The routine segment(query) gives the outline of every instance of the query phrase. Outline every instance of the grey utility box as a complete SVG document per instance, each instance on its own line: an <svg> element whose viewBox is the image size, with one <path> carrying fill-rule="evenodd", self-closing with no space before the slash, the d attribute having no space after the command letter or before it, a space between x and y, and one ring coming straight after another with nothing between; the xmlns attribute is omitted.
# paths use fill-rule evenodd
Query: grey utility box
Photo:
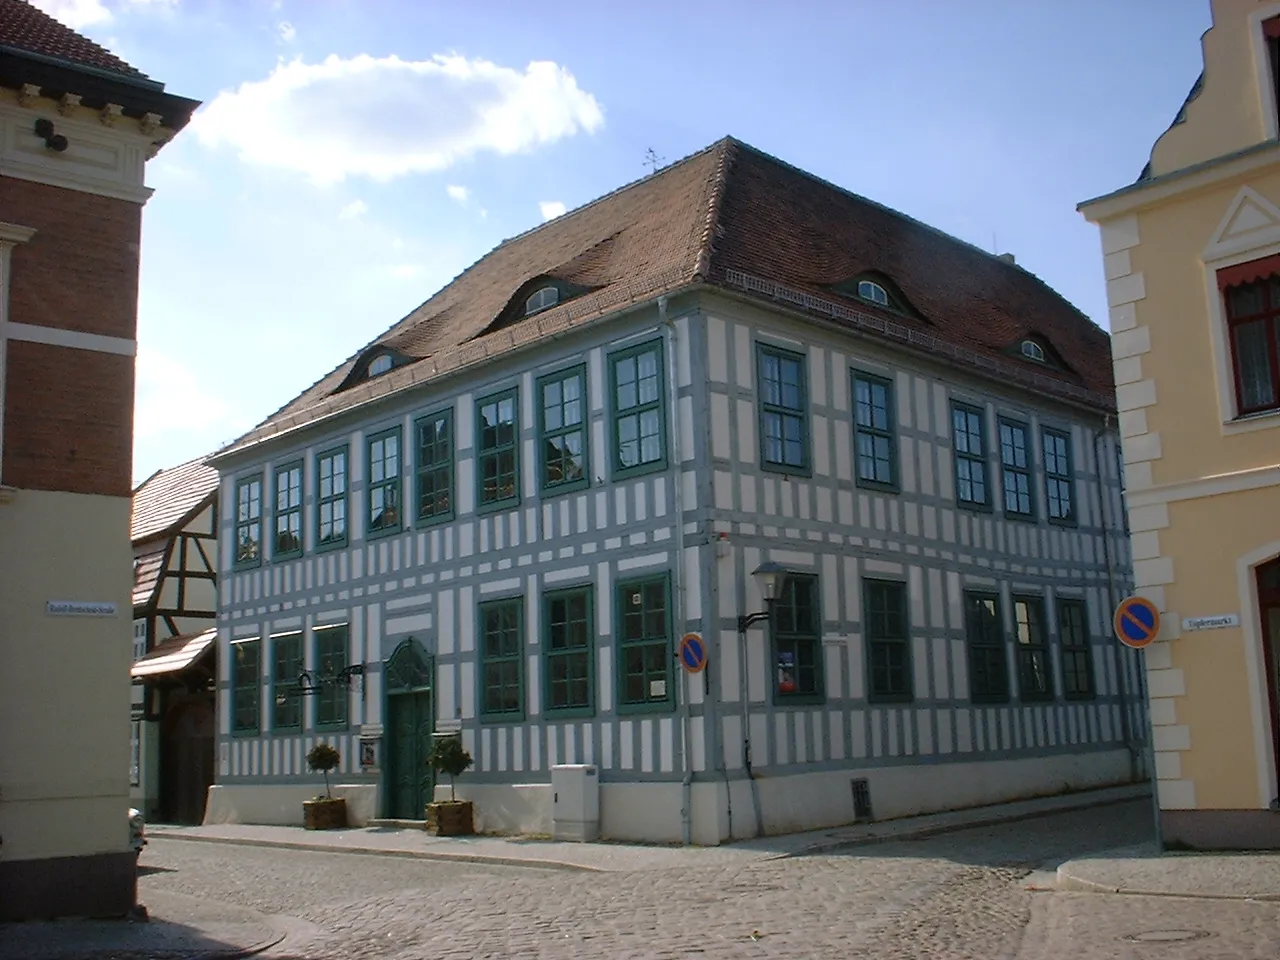
<svg viewBox="0 0 1280 960"><path fill-rule="evenodd" d="M553 839L583 842L595 841L599 835L599 780L597 767L592 764L565 764L553 766L551 771L553 795Z"/></svg>

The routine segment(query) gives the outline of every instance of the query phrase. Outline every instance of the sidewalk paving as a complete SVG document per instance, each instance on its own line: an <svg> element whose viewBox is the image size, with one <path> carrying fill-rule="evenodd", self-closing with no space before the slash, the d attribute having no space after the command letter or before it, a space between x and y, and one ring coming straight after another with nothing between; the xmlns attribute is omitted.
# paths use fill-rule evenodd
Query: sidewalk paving
<svg viewBox="0 0 1280 960"><path fill-rule="evenodd" d="M216 901L152 890L142 898L151 917L150 921L70 919L38 922L10 923L0 926L0 960L216 960L232 960L258 953L282 941L288 930L254 910Z"/></svg>
<svg viewBox="0 0 1280 960"><path fill-rule="evenodd" d="M1056 889L1086 892L1238 900L1280 901L1280 853L1160 853L1152 843L1084 856L1059 865L1056 872Z"/></svg>
<svg viewBox="0 0 1280 960"><path fill-rule="evenodd" d="M460 838L431 837L423 829L379 826L326 831L307 831L300 827L227 824L196 826L149 826L148 837L275 847L581 871L629 871L763 860L828 852L864 843L910 838L1149 797L1148 785L1140 784L1094 790L910 818L769 837L711 847L600 842L578 843L535 838L484 836Z"/></svg>

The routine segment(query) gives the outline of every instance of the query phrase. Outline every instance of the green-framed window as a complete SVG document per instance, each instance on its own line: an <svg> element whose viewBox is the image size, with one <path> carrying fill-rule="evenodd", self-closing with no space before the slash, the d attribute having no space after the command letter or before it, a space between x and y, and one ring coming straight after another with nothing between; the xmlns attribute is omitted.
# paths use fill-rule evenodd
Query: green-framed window
<svg viewBox="0 0 1280 960"><path fill-rule="evenodd" d="M894 401L893 384L889 380L861 373L853 373L855 475L857 485L879 489L896 490L898 482L897 447L894 431L893 405Z"/></svg>
<svg viewBox="0 0 1280 960"><path fill-rule="evenodd" d="M368 484L367 495L367 535L376 536L401 530L401 429L397 426L370 436L367 441Z"/></svg>
<svg viewBox="0 0 1280 960"><path fill-rule="evenodd" d="M586 366L579 366L539 378L537 386L540 460L540 487L545 492L562 492L589 486L589 447L587 435L586 380Z"/></svg>
<svg viewBox="0 0 1280 960"><path fill-rule="evenodd" d="M1059 598L1057 604L1058 621L1063 670L1064 697L1071 700L1090 699L1095 695L1090 639L1087 624L1085 602L1081 599Z"/></svg>
<svg viewBox="0 0 1280 960"><path fill-rule="evenodd" d="M231 645L232 728L234 734L258 734L261 722L261 639L256 637L233 641Z"/></svg>
<svg viewBox="0 0 1280 960"><path fill-rule="evenodd" d="M518 393L515 387L505 392L480 399L477 403L478 504L480 508L493 508L519 502L519 458Z"/></svg>
<svg viewBox="0 0 1280 960"><path fill-rule="evenodd" d="M619 583L617 587L618 693L619 712L671 709L674 704L672 676L672 646L669 577L664 575Z"/></svg>
<svg viewBox="0 0 1280 960"><path fill-rule="evenodd" d="M346 446L342 446L317 454L317 477L318 481L317 502L317 549L326 549L344 546L348 538L347 512L348 478L347 461L348 452Z"/></svg>
<svg viewBox="0 0 1280 960"><path fill-rule="evenodd" d="M866 650L869 682L868 699L878 701L911 701L913 693L906 586L903 582L871 579L864 579L864 610Z"/></svg>
<svg viewBox="0 0 1280 960"><path fill-rule="evenodd" d="M772 627L776 669L775 698L777 702L805 701L824 698L820 611L817 577L790 573L785 579L773 610L774 614Z"/></svg>
<svg viewBox="0 0 1280 960"><path fill-rule="evenodd" d="M273 559L285 559L299 556L303 553L302 525L303 467L299 461L277 467L275 471L275 534L273 546Z"/></svg>
<svg viewBox="0 0 1280 960"><path fill-rule="evenodd" d="M1028 429L1025 424L1001 418L999 424L1001 470L1004 513L1008 516L1027 519L1035 516L1031 492L1031 456Z"/></svg>
<svg viewBox="0 0 1280 960"><path fill-rule="evenodd" d="M348 665L349 649L349 625L345 623L313 627L314 659L315 671L320 677L331 678ZM315 726L316 730L332 730L346 728L348 721L349 688L346 683L321 683L321 692L314 696L316 703Z"/></svg>
<svg viewBox="0 0 1280 960"><path fill-rule="evenodd" d="M1042 427L1042 440L1046 488L1047 516L1050 522L1072 524L1076 522L1072 460L1070 450L1070 436L1064 432Z"/></svg>
<svg viewBox="0 0 1280 960"><path fill-rule="evenodd" d="M959 403L952 404L953 443L955 466L956 498L960 505L983 508L990 508L987 480L986 446L983 413L980 409Z"/></svg>
<svg viewBox="0 0 1280 960"><path fill-rule="evenodd" d="M239 479L235 485L236 508L236 539L235 566L253 566L261 563L262 543L262 474Z"/></svg>
<svg viewBox="0 0 1280 960"><path fill-rule="evenodd" d="M666 426L664 408L663 348L660 340L655 340L611 354L609 358L613 435L611 471L615 479L666 467Z"/></svg>
<svg viewBox="0 0 1280 960"><path fill-rule="evenodd" d="M1044 602L1042 598L1031 596L1014 596L1013 601L1017 657L1019 676L1019 694L1022 701L1037 701L1052 700L1054 696L1052 669L1045 618Z"/></svg>
<svg viewBox="0 0 1280 960"><path fill-rule="evenodd" d="M303 636L301 631L292 631L271 636L273 662L272 681L272 731L300 730L302 725L302 698L297 690L297 681L303 670Z"/></svg>
<svg viewBox="0 0 1280 960"><path fill-rule="evenodd" d="M416 521L423 523L451 519L454 515L453 487L454 481L453 411L443 410L418 419L415 423L416 445Z"/></svg>
<svg viewBox="0 0 1280 960"><path fill-rule="evenodd" d="M791 473L808 473L810 466L808 416L808 397L804 356L764 344L757 344L759 387L760 449L762 467Z"/></svg>
<svg viewBox="0 0 1280 960"><path fill-rule="evenodd" d="M976 703L1003 703L1009 700L1008 659L999 598L996 594L966 592L964 596L965 620L969 667L970 699Z"/></svg>
<svg viewBox="0 0 1280 960"><path fill-rule="evenodd" d="M480 656L480 716L487 720L505 720L520 719L524 717L523 662L523 598L516 597L482 603L479 608Z"/></svg>
<svg viewBox="0 0 1280 960"><path fill-rule="evenodd" d="M543 648L547 713L562 714L589 714L593 712L593 609L591 588L584 586L550 592L543 595Z"/></svg>

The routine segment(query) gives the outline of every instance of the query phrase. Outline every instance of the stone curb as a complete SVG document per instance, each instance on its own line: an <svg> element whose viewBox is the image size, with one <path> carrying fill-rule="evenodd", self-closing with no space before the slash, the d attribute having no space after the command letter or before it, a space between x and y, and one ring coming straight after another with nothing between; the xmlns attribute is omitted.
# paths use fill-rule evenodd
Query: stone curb
<svg viewBox="0 0 1280 960"><path fill-rule="evenodd" d="M1260 894L1256 895L1185 892L1177 892L1165 890L1146 890L1134 888L1117 887L1075 876L1067 869L1067 863L1058 867L1056 873L1056 888L1061 891L1114 895L1230 901L1280 902L1280 894Z"/></svg>
<svg viewBox="0 0 1280 960"><path fill-rule="evenodd" d="M1083 796L1072 802L1065 802L1043 809L1001 814L993 812L965 820L959 819L951 823L910 828L895 832L887 831L860 837L819 842L791 852L771 856L764 859L775 860L833 852L856 846L926 838L969 829L975 829L1045 817L1061 813L1133 802L1150 795L1136 789L1132 795L1100 797Z"/></svg>
<svg viewBox="0 0 1280 960"><path fill-rule="evenodd" d="M449 853L433 851L407 850L319 843L307 843L262 839L201 836L156 831L147 833L149 837L183 841L323 852L355 854L477 864L537 868L575 872L590 872L595 873L612 872L597 867L557 860L514 857L484 854Z"/></svg>

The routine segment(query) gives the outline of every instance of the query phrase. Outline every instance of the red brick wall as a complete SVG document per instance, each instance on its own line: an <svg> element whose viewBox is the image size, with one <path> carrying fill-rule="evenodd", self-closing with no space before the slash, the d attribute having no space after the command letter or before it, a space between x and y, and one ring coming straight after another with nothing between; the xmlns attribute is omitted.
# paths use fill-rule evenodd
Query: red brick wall
<svg viewBox="0 0 1280 960"><path fill-rule="evenodd" d="M131 495L133 407L135 362L134 357L11 340L7 346L4 422L3 482L14 487L119 496ZM133 339L136 333L141 206L135 203L0 176L0 220L38 230L34 238L12 249L8 317L13 322Z"/></svg>
<svg viewBox="0 0 1280 960"><path fill-rule="evenodd" d="M37 229L32 240L13 249L9 317L12 322L57 327L129 339L135 337L142 206L131 202L9 178L0 178L0 221Z"/></svg>

